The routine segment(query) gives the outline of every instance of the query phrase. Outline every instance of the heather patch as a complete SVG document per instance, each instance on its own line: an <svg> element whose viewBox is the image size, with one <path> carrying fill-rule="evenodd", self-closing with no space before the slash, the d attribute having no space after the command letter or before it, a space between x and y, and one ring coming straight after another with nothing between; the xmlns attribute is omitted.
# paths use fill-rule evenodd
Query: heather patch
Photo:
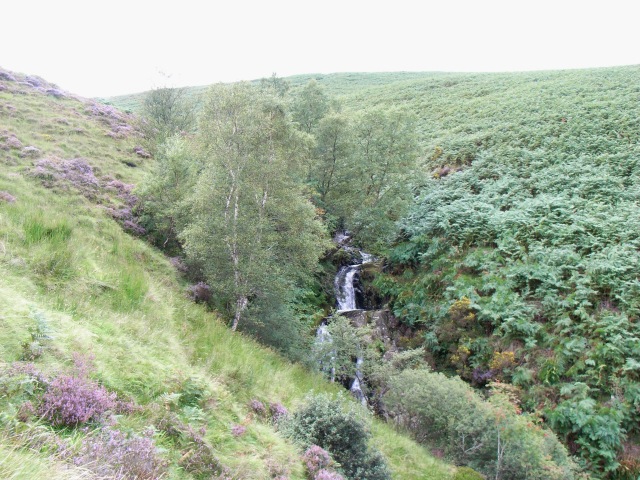
<svg viewBox="0 0 640 480"><path fill-rule="evenodd" d="M249 402L249 406L251 410L261 418L265 418L267 415L267 411L265 405L260 401L256 399L254 399Z"/></svg>
<svg viewBox="0 0 640 480"><path fill-rule="evenodd" d="M42 87L44 86L46 82L44 80L40 78L35 76L27 75L24 80L24 84L25 83L34 87Z"/></svg>
<svg viewBox="0 0 640 480"><path fill-rule="evenodd" d="M94 173L93 168L88 164L86 160L80 158L68 160L64 160L52 157L39 160L31 172L32 175L42 180L45 186L49 188L56 187L66 188L71 186L77 189L87 197L93 199L96 197L100 184Z"/></svg>
<svg viewBox="0 0 640 480"><path fill-rule="evenodd" d="M133 148L133 152L142 158L150 158L153 156L148 152L141 146L137 146Z"/></svg>
<svg viewBox="0 0 640 480"><path fill-rule="evenodd" d="M2 191L0 191L0 204L1 202L10 203L15 203L16 199L16 197L15 197L8 192Z"/></svg>
<svg viewBox="0 0 640 480"><path fill-rule="evenodd" d="M275 424L277 424L284 419L288 418L289 412L285 406L278 402L274 402L270 404L269 409L271 416L271 421Z"/></svg>
<svg viewBox="0 0 640 480"><path fill-rule="evenodd" d="M21 157L36 157L40 155L41 151L37 147L33 146L27 146L22 149L20 153Z"/></svg>
<svg viewBox="0 0 640 480"><path fill-rule="evenodd" d="M0 78L1 80L14 82L17 80L16 79L13 75L9 73L4 71L0 71Z"/></svg>
<svg viewBox="0 0 640 480"><path fill-rule="evenodd" d="M330 454L322 448L316 445L311 445L305 452L303 455L303 461L311 478L315 478L320 471L327 468L333 463Z"/></svg>
<svg viewBox="0 0 640 480"><path fill-rule="evenodd" d="M46 390L37 409L38 415L53 426L63 426L74 427L92 421L101 421L107 412L120 413L131 413L135 408L134 404L119 400L115 392L110 392L87 376L92 368L91 359L77 355L74 359L75 364L73 372L69 374L60 374L47 383Z"/></svg>
<svg viewBox="0 0 640 480"><path fill-rule="evenodd" d="M133 213L138 201L137 196L132 193L135 185L126 183L109 176L98 178L93 168L85 159L79 158L67 160L53 157L48 157L38 161L30 173L35 177L40 179L46 188L58 188L64 190L71 188L78 190L83 196L95 202L103 205L107 214L119 222L125 230L136 235L144 235L147 231L139 225L137 216Z"/></svg>
<svg viewBox="0 0 640 480"><path fill-rule="evenodd" d="M50 89L46 89L45 93L50 96L52 96L59 99L64 98L68 97L67 96L64 92L58 89L54 88L48 88Z"/></svg>
<svg viewBox="0 0 640 480"><path fill-rule="evenodd" d="M154 480L163 477L167 471L168 463L160 454L153 438L154 430L149 428L140 435L131 435L110 427L104 427L82 440L81 449L69 459L77 466L85 466L97 474L105 478L124 479Z"/></svg>
<svg viewBox="0 0 640 480"><path fill-rule="evenodd" d="M131 125L135 122L133 116L122 112L112 106L103 104L96 102L90 102L86 111L109 129L106 135L115 139L123 139L134 135L138 135L138 131Z"/></svg>
<svg viewBox="0 0 640 480"><path fill-rule="evenodd" d="M336 472L324 469L323 469L319 471L312 477L313 479L314 480L344 480L344 477Z"/></svg>
<svg viewBox="0 0 640 480"><path fill-rule="evenodd" d="M21 141L17 138L15 134L10 132L7 130L2 130L0 133L0 149L4 150L15 149L22 149L23 145Z"/></svg>

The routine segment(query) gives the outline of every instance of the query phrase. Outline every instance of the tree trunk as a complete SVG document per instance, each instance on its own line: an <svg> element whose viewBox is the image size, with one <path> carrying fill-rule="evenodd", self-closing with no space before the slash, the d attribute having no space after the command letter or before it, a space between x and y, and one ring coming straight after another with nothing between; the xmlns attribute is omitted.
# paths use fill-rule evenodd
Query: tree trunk
<svg viewBox="0 0 640 480"><path fill-rule="evenodd" d="M236 331L239 322L241 318L242 314L247 307L248 301L247 296L242 295L237 298L236 302L236 306L234 318L232 325L232 331Z"/></svg>

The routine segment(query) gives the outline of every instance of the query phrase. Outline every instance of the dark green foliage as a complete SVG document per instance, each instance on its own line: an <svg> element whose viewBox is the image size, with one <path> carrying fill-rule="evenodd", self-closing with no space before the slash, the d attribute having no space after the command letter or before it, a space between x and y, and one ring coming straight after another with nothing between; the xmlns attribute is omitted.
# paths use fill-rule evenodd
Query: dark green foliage
<svg viewBox="0 0 640 480"><path fill-rule="evenodd" d="M425 160L431 178L424 179L408 215L401 223L403 234L391 256L390 274L376 282L391 300L394 312L405 323L427 329L426 342L439 367L454 370L470 382L490 374L528 387L522 405L545 414L571 447L595 470L614 470L625 435L638 433L638 410L634 400L639 378L640 341L638 268L640 264L639 169L640 107L637 101L638 67L609 70L486 76L458 76L459 82L446 91L432 81L433 93L425 90L427 83L412 85L430 107L421 111L424 119L443 115L435 124L422 123L422 142L431 157ZM451 315L451 306L466 297L474 320L461 323ZM508 350L514 352L514 362L508 369L494 370L491 365L496 354ZM583 383L589 393L583 396L569 386Z"/></svg>
<svg viewBox="0 0 640 480"><path fill-rule="evenodd" d="M367 445L368 441L371 436L362 418L353 410L345 406L342 401L333 399L326 395L316 395L309 398L306 404L292 415L283 428L287 435L307 448L314 444L328 451L336 462L340 463L340 469L348 479L371 480L386 480L392 477L381 454Z"/></svg>
<svg viewBox="0 0 640 480"><path fill-rule="evenodd" d="M163 87L148 92L143 101L141 114L143 118L139 126L145 138L149 151L155 154L158 148L171 137L177 134L191 131L196 122L196 102L191 99L185 89Z"/></svg>

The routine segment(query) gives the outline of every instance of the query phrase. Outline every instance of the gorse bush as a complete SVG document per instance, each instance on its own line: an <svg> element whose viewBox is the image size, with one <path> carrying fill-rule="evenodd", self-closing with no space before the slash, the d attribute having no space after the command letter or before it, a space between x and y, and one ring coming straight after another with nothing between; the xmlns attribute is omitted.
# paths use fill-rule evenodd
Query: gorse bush
<svg viewBox="0 0 640 480"><path fill-rule="evenodd" d="M326 395L317 395L309 397L305 405L290 416L283 429L287 435L307 448L313 445L320 447L330 453L333 458L340 465L340 469L348 479L377 480L386 480L391 478L390 473L383 458L380 453L368 446L368 440L371 436L362 418L361 419L352 407L346 407L341 399L333 399Z"/></svg>

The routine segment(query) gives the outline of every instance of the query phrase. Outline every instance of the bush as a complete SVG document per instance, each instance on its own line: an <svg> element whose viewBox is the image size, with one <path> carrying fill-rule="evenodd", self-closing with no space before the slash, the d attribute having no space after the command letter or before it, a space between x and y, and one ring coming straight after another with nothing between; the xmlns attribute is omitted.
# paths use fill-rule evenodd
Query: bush
<svg viewBox="0 0 640 480"><path fill-rule="evenodd" d="M71 375L60 375L50 383L39 407L38 412L43 418L54 426L69 426L73 427L91 420L96 420L104 413L115 408L117 404L115 393L110 393L103 387L86 379Z"/></svg>
<svg viewBox="0 0 640 480"><path fill-rule="evenodd" d="M89 379L88 374L91 367L90 360L80 356L75 356L75 371L71 374L63 374L59 375L49 382L38 408L38 414L52 425L73 427L91 421L98 421L103 414L109 411L130 412L133 408L132 404L118 401L116 393L110 392L104 387Z"/></svg>
<svg viewBox="0 0 640 480"><path fill-rule="evenodd" d="M370 434L364 422L353 409L345 409L340 399L333 399L326 395L317 395L309 398L305 406L292 415L284 428L286 434L306 447L316 445L329 452L332 457L340 464L342 471L348 479L371 480L386 480L391 478L390 473L383 458L376 450L369 448L367 444Z"/></svg>
<svg viewBox="0 0 640 480"><path fill-rule="evenodd" d="M522 478L522 472L526 471L528 479L553 479L562 480L574 478L574 466L566 450L552 433L534 424L536 419L522 413L509 396L497 389L489 401L485 401L459 378L449 378L439 373L433 373L424 369L404 371L391 380L389 392L384 397L390 413L398 422L411 430L418 440L440 446L456 463L468 465L488 476L504 480Z"/></svg>
<svg viewBox="0 0 640 480"><path fill-rule="evenodd" d="M454 474L453 480L485 480L486 477L472 469L468 467L459 467L456 471L455 476Z"/></svg>
<svg viewBox="0 0 640 480"><path fill-rule="evenodd" d="M274 424L278 424L281 421L285 419L289 416L289 412L285 406L278 402L270 403L269 410L271 416L271 420Z"/></svg>
<svg viewBox="0 0 640 480"><path fill-rule="evenodd" d="M167 470L167 462L160 457L152 437L154 433L152 429L145 432L143 436L129 436L119 430L108 428L103 428L96 433L84 439L77 455L72 458L73 464L85 466L100 475L108 478L123 479L133 478L141 480L153 480L163 477Z"/></svg>
<svg viewBox="0 0 640 480"><path fill-rule="evenodd" d="M326 450L316 445L311 445L305 452L303 456L303 461L311 477L313 477L331 464L331 456Z"/></svg>

